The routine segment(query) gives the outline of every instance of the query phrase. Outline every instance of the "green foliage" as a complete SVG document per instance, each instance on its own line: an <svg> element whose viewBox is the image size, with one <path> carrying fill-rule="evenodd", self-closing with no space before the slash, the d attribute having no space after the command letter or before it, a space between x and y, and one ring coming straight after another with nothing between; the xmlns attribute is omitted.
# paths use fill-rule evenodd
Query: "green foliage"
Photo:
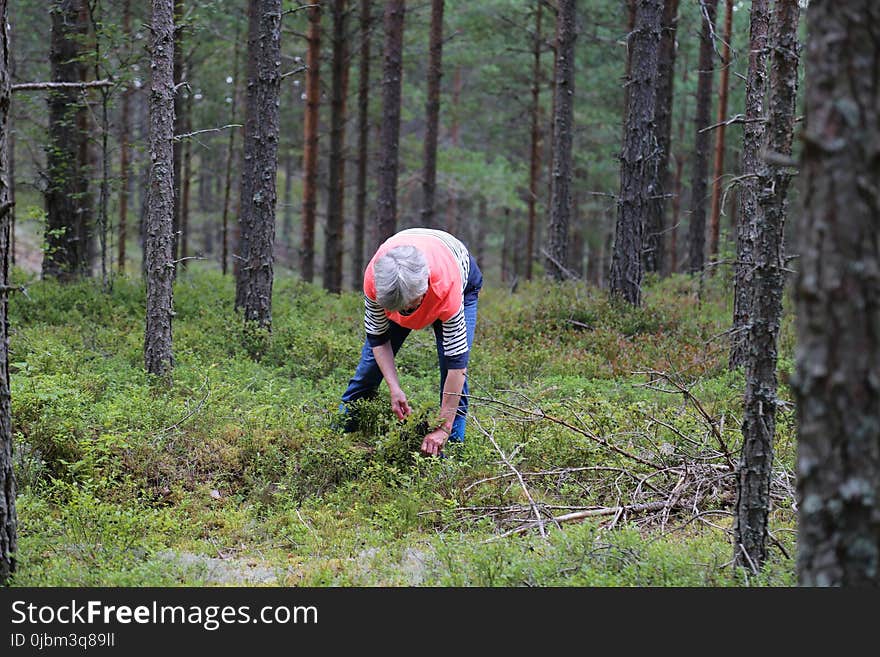
<svg viewBox="0 0 880 657"><path fill-rule="evenodd" d="M219 273L193 267L179 276L175 286L175 368L171 384L155 382L142 371L143 289L139 282L121 276L106 295L95 281L61 285L51 281L30 282L28 295L10 300L12 400L20 520L20 568L13 585L160 585L241 582L244 574L232 567L221 582L203 562L230 546L244 555L259 554L270 582L283 585L702 586L783 585L793 581L793 563L776 555L757 579L730 570L729 514L733 479L723 477L699 504L715 518L711 525L688 521L688 513L674 512L663 527L648 516L590 518L579 524L547 525L547 541L531 525L504 536L534 514L513 469L524 474L532 500L548 509L612 507L650 492L646 484L671 491L678 474L656 471L633 457L672 468L686 459L718 462L718 442L695 404L670 385L639 372L659 370L686 386L712 418L733 455L738 450L743 372L727 372L723 335L730 313L722 285L679 277L650 282L641 310L618 305L600 291L578 284L524 283L515 295L488 285L481 294L477 338L470 365L471 411L465 444L446 446L443 459L420 456L419 446L439 407L435 342L430 331L411 333L399 356L397 369L415 413L401 423L390 412L387 390L354 405L359 428L350 434L339 431L339 400L363 345L361 294L329 295L296 279L279 279L275 289L273 331L259 336L260 359L244 344L241 318L232 309L233 285ZM777 416L776 463L789 471L794 461L794 418L785 405ZM792 511L784 500L770 514L776 537L793 553ZM790 337L782 340L781 368L791 364Z"/></svg>

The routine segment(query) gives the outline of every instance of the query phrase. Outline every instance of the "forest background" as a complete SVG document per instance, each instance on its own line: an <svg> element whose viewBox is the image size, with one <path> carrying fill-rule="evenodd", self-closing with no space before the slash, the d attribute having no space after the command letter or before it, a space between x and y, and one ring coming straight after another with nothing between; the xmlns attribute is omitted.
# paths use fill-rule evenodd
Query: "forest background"
<svg viewBox="0 0 880 657"><path fill-rule="evenodd" d="M796 333L790 288L783 292L798 224L781 220L804 214L800 184L786 185L802 145L790 135L803 120L803 69L796 56L807 30L797 2L595 0L276 3L274 23L247 20L269 14L262 1L177 0L174 10L173 174L167 177L173 280L173 352L150 365L151 262L142 255L156 228L155 98L148 92L162 52L156 45L155 1L9 2L11 257L9 316L12 464L17 483L18 547L12 585L627 585L787 585L797 582L796 416L793 390ZM425 225L447 229L468 243L486 276L470 376L472 401L468 438L448 459L425 459L416 452L425 424L437 407L433 340L414 333L399 357L399 370L417 413L405 424L392 420L385 395L364 406L362 431L341 435L333 416L363 341L361 280L365 261L390 230ZM755 81L755 4L774 28L774 52L794 53L793 78L766 91L790 87L789 149L775 164L788 171L777 220L779 309L769 351L737 351L736 290L745 288L738 232L748 212L749 138L758 123L748 93ZM755 353L771 359L773 421L757 467L750 468L748 381L757 381ZM258 225L267 216L271 263L262 306L251 302ZM269 203L247 202L267 179L250 166L277 150ZM275 80L277 112L260 121L257 78ZM52 201L61 198L84 231L71 247L72 225L53 225ZM387 100L393 96L395 10L401 32L399 109ZM657 187L626 195L645 175L626 166L651 161ZM660 125L667 135L645 151L633 135ZM32 81L57 81L62 63L69 66L67 96ZM625 254L627 216L638 216L639 241ZM748 501L749 474L760 469L760 490ZM69 108L59 121L51 103ZM74 265L60 256L80 249ZM65 148L73 159L58 169Z"/></svg>

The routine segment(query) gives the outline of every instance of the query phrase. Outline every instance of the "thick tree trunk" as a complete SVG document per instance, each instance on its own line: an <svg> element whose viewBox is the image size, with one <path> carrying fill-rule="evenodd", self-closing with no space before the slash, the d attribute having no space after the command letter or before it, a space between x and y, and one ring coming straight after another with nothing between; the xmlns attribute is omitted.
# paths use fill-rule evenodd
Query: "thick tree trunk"
<svg viewBox="0 0 880 657"><path fill-rule="evenodd" d="M812 0L808 6L805 146L803 166L805 195L797 289L798 354L797 373L798 445L797 467L799 543L797 565L799 584L806 586L880 586L880 386L877 379L880 366L880 222L880 198L877 193L880 168L876 145L880 144L880 107L877 102L877 81L880 77L880 41L876 32L880 21L880 6L873 0Z"/></svg>
<svg viewBox="0 0 880 657"><path fill-rule="evenodd" d="M670 157L675 62L676 48L675 43L679 0L665 0L663 9L662 24L658 58L657 93L655 113L655 124L658 154L658 185L650 200L645 228L644 263L645 270L651 272L662 272L664 268L664 246L666 198L670 184L669 162Z"/></svg>
<svg viewBox="0 0 880 657"><path fill-rule="evenodd" d="M658 58L663 8L663 0L637 0L635 25L632 37L632 66L630 74L624 143L621 155L620 183L616 229L610 277L611 293L636 307L641 304L643 218L646 214L657 184L658 174L658 159L654 121L657 89Z"/></svg>
<svg viewBox="0 0 880 657"><path fill-rule="evenodd" d="M159 376L169 374L173 365L172 342L173 290L174 270L172 244L174 196L173 176L174 92L173 62L174 54L174 25L172 0L152 0L150 118L150 158L152 163L150 181L150 196L145 233L146 302L145 363L148 372Z"/></svg>
<svg viewBox="0 0 880 657"><path fill-rule="evenodd" d="M241 201L241 263L238 281L240 288L241 307L246 322L252 322L263 328L270 329L272 320L272 294L274 275L274 254L277 156L279 125L281 0L250 0L248 57L250 62L246 111L245 158L242 174Z"/></svg>
<svg viewBox="0 0 880 657"><path fill-rule="evenodd" d="M440 89L442 73L442 49L444 0L432 0L432 6L429 42L429 55L427 77L426 123L424 148L423 191L423 201L421 215L421 226L435 228L435 203L437 166L437 152L440 98Z"/></svg>
<svg viewBox="0 0 880 657"><path fill-rule="evenodd" d="M739 466L734 522L735 561L738 566L760 568L767 556L766 544L777 398L777 347L785 279L783 230L787 209L787 193L791 177L789 170L768 157L791 158L797 83L799 48L797 37L799 14L798 0L776 0L774 13L770 78L769 116L764 141L765 158L758 165L758 216L756 222L760 229L756 236L751 306L753 310L748 341L751 347L746 364L746 385L743 424L743 444Z"/></svg>
<svg viewBox="0 0 880 657"><path fill-rule="evenodd" d="M372 0L360 0L360 28L361 44L359 68L358 101L358 137L357 180L352 258L351 287L357 291L362 287L365 264L365 239L367 196L367 167L369 159L368 143L369 133L369 105L372 11Z"/></svg>
<svg viewBox="0 0 880 657"><path fill-rule="evenodd" d="M725 123L727 116L729 80L729 73L731 64L730 49L730 41L732 37L732 20L734 0L726 0L723 42L721 46L721 56L722 64L720 73L719 88L718 128L716 128L712 183L712 192L710 208L709 253L709 258L717 258L719 249L721 201L725 146Z"/></svg>
<svg viewBox="0 0 880 657"><path fill-rule="evenodd" d="M345 186L345 143L349 57L347 43L347 0L333 0L332 6L333 30L332 47L333 53L332 72L330 139L327 214L325 229L325 251L323 267L323 286L328 291L338 293L342 291L343 268L344 212Z"/></svg>
<svg viewBox="0 0 880 657"><path fill-rule="evenodd" d="M733 324L731 334L731 348L728 366L733 369L744 364L748 353L747 332L751 317L750 304L752 284L753 250L758 228L754 221L757 214L757 181L755 176L764 129L763 123L766 76L767 41L769 33L770 15L769 0L753 0L750 15L750 48L748 76L746 90L745 125L744 123L740 191L740 215L737 225L737 260L735 270Z"/></svg>
<svg viewBox="0 0 880 657"><path fill-rule="evenodd" d="M320 69L321 5L315 2L309 10L308 45L306 59L306 109L304 119L302 239L300 258L300 272L303 280L310 282L314 280L315 233L317 202L318 132L320 97Z"/></svg>
<svg viewBox="0 0 880 657"><path fill-rule="evenodd" d="M541 132L540 90L541 86L541 54L543 45L542 40L542 3L538 1L535 11L535 31L533 41L533 57L532 86L531 90L532 100L530 110L531 122L530 165L528 203L528 221L525 260L525 278L531 281L533 273L533 264L535 257L535 239L537 224L538 185L540 176Z"/></svg>
<svg viewBox="0 0 880 657"><path fill-rule="evenodd" d="M12 463L12 429L10 403L11 393L8 362L8 297L11 224L11 207L10 182L8 178L9 149L8 130L11 90L11 79L9 65L10 54L7 11L7 0L0 0L0 586L4 586L16 566L17 537L16 486Z"/></svg>
<svg viewBox="0 0 880 657"><path fill-rule="evenodd" d="M385 29L384 63L382 88L383 92L382 121L380 152L380 160L378 168L377 225L377 246L396 232L397 222L397 190L402 79L402 55L405 8L405 0L389 0L385 5L384 25Z"/></svg>
<svg viewBox="0 0 880 657"><path fill-rule="evenodd" d="M576 23L575 0L559 0L557 19L557 38L554 127L553 134L553 165L551 191L550 216L548 231L546 268L549 275L556 280L564 280L567 276L565 266L567 262L568 230L571 220L572 202L571 187L573 175L572 161L573 117Z"/></svg>
<svg viewBox="0 0 880 657"><path fill-rule="evenodd" d="M47 151L47 187L45 192L46 220L45 243L42 271L43 277L52 277L65 281L91 274L91 256L94 233L87 161L86 110L76 89L57 89L48 92L49 140ZM88 28L82 0L55 0L50 12L52 24L50 50L51 77L53 82L79 82L85 79L85 64L82 58L82 47Z"/></svg>
<svg viewBox="0 0 880 657"><path fill-rule="evenodd" d="M705 261L706 232L705 228L706 212L706 198L710 132L706 131L710 124L711 103L713 72L713 37L717 4L718 0L700 0L702 19L702 27L699 57L699 66L695 125L696 129L691 190L691 213L688 238L689 244L689 261L688 268L691 273L698 273L703 270Z"/></svg>
<svg viewBox="0 0 880 657"><path fill-rule="evenodd" d="M117 266L120 274L125 273L126 257L126 248L128 224L128 205L130 188L129 175L129 165L131 149L130 144L131 118L130 120L131 89L127 87L122 93L121 104L120 149L120 182L119 205L118 245ZM131 42L131 0L124 0L123 7L123 32L125 40Z"/></svg>

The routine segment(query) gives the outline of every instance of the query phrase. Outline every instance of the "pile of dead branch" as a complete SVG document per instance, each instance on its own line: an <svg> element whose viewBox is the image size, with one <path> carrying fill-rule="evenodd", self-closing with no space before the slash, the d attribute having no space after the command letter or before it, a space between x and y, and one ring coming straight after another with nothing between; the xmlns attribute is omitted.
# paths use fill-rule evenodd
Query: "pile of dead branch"
<svg viewBox="0 0 880 657"><path fill-rule="evenodd" d="M564 404L565 412L549 413L527 398L518 403L490 397L471 396L472 403L492 412L473 414L470 420L499 453L498 473L472 481L461 489L462 499L483 498L476 493L492 488L499 500L519 499L517 504L463 504L452 509L452 524L470 524L479 519L492 519L501 536L536 531L545 537L549 528L597 517L606 529L622 523L657 526L664 530L700 521L728 531L735 501L740 433L737 420L710 414L692 391L694 384L660 371L639 372L648 378L645 387L682 397L682 411L697 419L683 424L691 428L686 431L667 420L646 414L642 430L602 434L595 419L574 404ZM506 454L495 437L501 427L508 431L511 422L529 425L552 423L594 444L589 461L574 467L525 467L516 447ZM771 501L782 508L793 508L793 473L777 463L771 488ZM675 436L675 441L658 441L652 436L659 425ZM589 499L594 504L578 505L578 499ZM571 494L571 490L584 492L581 496Z"/></svg>

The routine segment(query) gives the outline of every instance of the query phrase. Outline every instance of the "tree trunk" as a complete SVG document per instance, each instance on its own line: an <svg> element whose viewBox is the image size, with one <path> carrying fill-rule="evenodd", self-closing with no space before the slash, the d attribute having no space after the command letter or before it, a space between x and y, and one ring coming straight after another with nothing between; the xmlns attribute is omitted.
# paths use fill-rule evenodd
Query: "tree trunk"
<svg viewBox="0 0 880 657"><path fill-rule="evenodd" d="M694 161L691 191L691 214L688 239L689 243L689 272L700 273L704 269L706 241L705 231L709 139L710 135L707 129L710 125L711 101L713 73L713 38L717 4L718 0L700 0L703 26L700 47L696 113L695 120L696 132L694 150Z"/></svg>
<svg viewBox="0 0 880 657"><path fill-rule="evenodd" d="M453 79L450 136L450 144L454 150L460 147L460 131L459 112L461 92L463 87L462 68L458 66L454 70ZM459 225L459 190L453 181L448 190L446 225L445 230L452 234L457 234Z"/></svg>
<svg viewBox="0 0 880 657"><path fill-rule="evenodd" d="M294 174L294 165L293 150L292 146L288 145L284 159L284 165L285 179L283 193L282 236L282 251L285 265L292 268L294 264L293 253L293 209L292 182Z"/></svg>
<svg viewBox="0 0 880 657"><path fill-rule="evenodd" d="M9 263L14 266L16 262L16 212L15 208L16 196L15 163L15 153L16 131L10 106L7 112L6 132L8 136L7 154L8 158L8 190L9 202L13 204L9 210ZM15 79L15 62L14 53L9 49L9 59L7 67L7 75L10 80Z"/></svg>
<svg viewBox="0 0 880 657"><path fill-rule="evenodd" d="M146 299L145 363L147 372L161 376L169 374L173 365L172 342L173 290L174 270L172 244L174 196L173 176L174 90L173 62L174 56L174 25L172 0L152 0L150 119L150 157L151 161L150 194L147 222L145 227Z"/></svg>
<svg viewBox="0 0 880 657"><path fill-rule="evenodd" d="M48 92L49 140L47 151L47 187L45 193L46 218L45 249L42 268L42 275L65 281L91 274L91 244L94 233L87 161L86 109L80 99L80 92L75 89L56 89ZM50 12L52 25L50 49L51 78L53 82L81 82L85 77L82 44L88 31L82 0L55 0Z"/></svg>
<svg viewBox="0 0 880 657"><path fill-rule="evenodd" d="M553 135L553 162L546 270L558 282L568 277L565 267L567 262L568 230L571 219L572 204L571 185L573 176L572 161L573 115L576 25L575 0L560 0L557 15L557 37L554 126Z"/></svg>
<svg viewBox="0 0 880 657"><path fill-rule="evenodd" d="M315 234L317 199L318 133L320 97L320 70L321 4L315 3L308 11L309 23L307 41L308 45L306 60L306 109L304 119L303 182L303 228L300 261L301 277L308 282L312 282L314 278Z"/></svg>
<svg viewBox="0 0 880 657"><path fill-rule="evenodd" d="M727 118L729 80L729 72L731 64L730 51L730 42L732 35L732 28L733 0L726 0L726 6L723 42L721 48L722 67L720 72L719 91L718 126L715 136L716 140L715 144L713 169L709 240L709 256L713 259L717 257L719 250L721 199L725 146L725 122Z"/></svg>
<svg viewBox="0 0 880 657"><path fill-rule="evenodd" d="M186 259L189 255L190 205L192 170L192 141L188 137L183 144L183 150L180 215L180 244L179 255L181 268L185 269L187 265ZM184 114L182 124L182 134L188 134L192 132L192 90L186 92L182 105ZM192 75L191 62L185 62L184 75L188 80Z"/></svg>
<svg viewBox="0 0 880 657"><path fill-rule="evenodd" d="M271 329L276 199L276 181L279 126L281 0L249 0L249 40L248 47L249 71L245 129L245 157L242 174L241 201L241 265L237 280L241 289L239 294L245 322L252 322L265 329Z"/></svg>
<svg viewBox="0 0 880 657"><path fill-rule="evenodd" d="M175 44L173 65L175 90L174 99L174 109L175 115L174 132L176 136L184 133L184 96L187 92L182 86L186 81L185 63L183 57L183 40L182 28L184 9L184 0L174 0ZM175 277L180 254L180 241L182 217L182 179L183 141L175 140L173 144L173 163L174 197L173 229L172 255L174 262Z"/></svg>
<svg viewBox="0 0 880 657"><path fill-rule="evenodd" d="M662 26L658 56L657 95L655 113L655 124L658 154L658 185L648 206L645 230L644 267L648 272L662 272L664 268L664 246L666 198L670 185L669 163L670 159L675 60L676 50L675 43L679 0L665 0L663 9Z"/></svg>
<svg viewBox="0 0 880 657"><path fill-rule="evenodd" d="M670 230L669 257L668 273L677 273L679 268L679 257L678 236L681 212L682 194L682 180L686 154L684 147L685 139L685 128L687 121L686 105L679 113L678 132L678 140L675 152L675 173L673 183L671 226ZM682 86L687 89L689 78L689 71L687 50L685 50L682 71Z"/></svg>
<svg viewBox="0 0 880 657"><path fill-rule="evenodd" d="M753 318L749 330L750 351L746 364L746 385L743 424L743 445L740 459L734 521L735 561L738 566L760 568L766 559L766 539L769 510L777 397L777 347L785 279L783 229L787 211L787 193L791 177L789 170L776 162L765 159L758 164L758 216L756 222L760 229L756 236L752 297ZM791 158L797 83L799 45L797 39L799 13L798 0L777 0L774 12L768 125L765 131L764 153Z"/></svg>
<svg viewBox="0 0 880 657"><path fill-rule="evenodd" d="M16 491L15 479L12 467L12 428L10 404L11 394L8 362L8 311L11 210L10 182L7 177L9 157L8 125L11 91L11 79L9 67L10 51L9 45L7 0L0 0L0 586L4 586L16 567L17 536Z"/></svg>
<svg viewBox="0 0 880 657"><path fill-rule="evenodd" d="M372 4L370 0L361 0L360 9L360 31L361 41L358 94L358 137L357 184L351 280L352 289L358 290L362 288L365 265L364 261L367 196L367 167L369 159L368 143L369 131L369 97L372 17Z"/></svg>
<svg viewBox="0 0 880 657"><path fill-rule="evenodd" d="M397 220L397 189L402 79L402 54L405 7L405 0L389 0L385 5L385 14L384 18L385 36L383 78L383 100L379 171L378 177L377 216L377 246L396 232Z"/></svg>
<svg viewBox="0 0 880 657"><path fill-rule="evenodd" d="M346 103L348 84L347 11L347 0L333 0L332 6L333 30L332 47L333 51L332 72L331 111L327 213L325 228L325 249L323 279L323 287L330 292L338 293L342 290L344 222L345 174L345 149Z"/></svg>
<svg viewBox="0 0 880 657"><path fill-rule="evenodd" d="M130 141L131 121L130 117L131 89L127 85L121 97L120 156L119 224L118 229L118 247L117 266L120 274L125 273L127 232L128 226L128 206L130 187L129 179ZM123 34L126 42L131 42L131 0L124 0L123 7Z"/></svg>
<svg viewBox="0 0 880 657"><path fill-rule="evenodd" d="M525 278L531 281L533 273L533 264L535 257L535 238L537 227L538 184L540 176L541 132L540 90L541 84L542 19L542 3L538 1L535 12L535 32L533 40L532 101L530 110L531 120L530 166L528 204L528 222L525 261Z"/></svg>
<svg viewBox="0 0 880 657"><path fill-rule="evenodd" d="M231 127L229 134L225 166L225 179L223 197L223 206L221 224L221 269L224 276L228 273L229 231L229 225L230 201L232 185L232 167L235 156L235 139L236 129ZM233 50L233 65L230 115L229 124L236 124L236 115L238 94L239 62L239 32L236 28Z"/></svg>
<svg viewBox="0 0 880 657"><path fill-rule="evenodd" d="M880 44L876 32L880 19L880 6L872 0L813 1L808 6L805 146L803 163L805 196L797 289L798 352L797 401L799 434L797 463L798 507L798 580L802 586L880 586L880 387L877 376L880 359L880 248L880 201L876 186L880 173L877 145L880 141L880 110L877 103L877 81L880 76Z"/></svg>
<svg viewBox="0 0 880 657"><path fill-rule="evenodd" d="M427 75L426 123L424 151L423 190L423 205L421 213L421 226L435 228L435 195L436 191L438 130L440 103L440 90L442 71L442 49L444 0L432 0L432 6L429 43L429 55Z"/></svg>
<svg viewBox="0 0 880 657"><path fill-rule="evenodd" d="M728 366L733 369L744 364L748 353L747 333L751 315L750 307L754 242L758 228L754 221L757 214L757 182L755 176L764 129L763 123L766 76L767 41L769 32L770 16L769 0L753 0L750 15L750 49L748 77L746 91L745 124L744 123L740 191L740 215L737 227L737 260L735 270L733 324L731 334L731 348Z"/></svg>
<svg viewBox="0 0 880 657"><path fill-rule="evenodd" d="M641 301L643 220L657 185L658 173L658 159L654 120L656 105L658 60L663 6L663 0L637 0L635 25L632 37L632 69L630 74L624 143L621 156L620 185L617 219L610 277L611 293L637 307Z"/></svg>
<svg viewBox="0 0 880 657"><path fill-rule="evenodd" d="M238 208L233 237L234 251L233 269L236 289L234 306L236 310L243 308L251 274L243 271L243 265L249 261L250 240L255 234L254 219L250 212L252 200L256 194L257 182L255 178L257 171L255 147L257 141L253 138L257 133L257 103L259 64L257 57L260 25L258 14L260 8L255 4L255 0L248 0L247 9L247 43L245 55L245 71L244 128L241 160Z"/></svg>

